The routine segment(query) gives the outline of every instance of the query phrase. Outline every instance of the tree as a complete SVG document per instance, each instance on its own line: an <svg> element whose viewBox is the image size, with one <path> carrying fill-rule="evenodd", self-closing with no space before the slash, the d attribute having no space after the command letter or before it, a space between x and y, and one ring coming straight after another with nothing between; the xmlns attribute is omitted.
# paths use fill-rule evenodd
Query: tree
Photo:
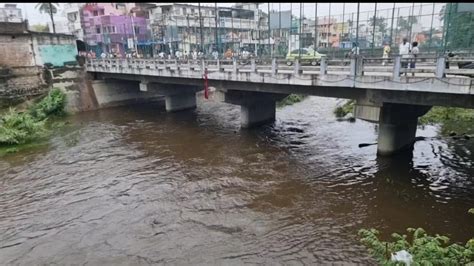
<svg viewBox="0 0 474 266"><path fill-rule="evenodd" d="M412 24L414 24L418 22L417 18L414 16L408 16L407 19L401 16L398 21L397 25L399 32L403 32L403 34L408 35L410 31ZM411 36L407 36L409 40L411 39Z"/></svg>
<svg viewBox="0 0 474 266"><path fill-rule="evenodd" d="M471 24L472 12L458 12L458 3L448 3L443 6L440 12L440 20L444 23L444 27L446 42L446 46L453 48L470 48L473 38L471 29L472 25Z"/></svg>
<svg viewBox="0 0 474 266"><path fill-rule="evenodd" d="M53 15L57 13L59 4L57 3L38 3L36 6L36 7L40 12L41 13L47 13L51 16L50 17L52 24L53 29L53 33L56 33Z"/></svg>
<svg viewBox="0 0 474 266"><path fill-rule="evenodd" d="M373 27L375 22L375 25L379 27L379 31L382 32L382 33L384 36L387 30L387 23L386 23L384 18L382 17L375 17L375 16L371 18L369 22L369 25Z"/></svg>

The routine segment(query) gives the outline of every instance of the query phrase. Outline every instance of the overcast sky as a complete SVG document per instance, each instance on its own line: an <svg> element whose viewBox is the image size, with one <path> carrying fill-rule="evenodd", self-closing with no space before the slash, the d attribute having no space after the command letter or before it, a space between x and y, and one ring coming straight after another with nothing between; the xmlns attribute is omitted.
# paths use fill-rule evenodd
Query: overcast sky
<svg viewBox="0 0 474 266"><path fill-rule="evenodd" d="M48 14L41 14L35 7L38 3L17 3L18 7L22 8L24 18L29 19L30 25L35 24L44 24L50 20ZM325 16L329 15L329 7L331 4L331 15L342 15L343 11L344 3L318 3L318 16ZM278 10L281 4L281 10L290 10L290 6L294 15L299 16L300 10L300 3L270 3L270 10ZM309 18L313 18L315 11L315 3L303 3L303 15ZM375 8L375 3L360 3L360 12L369 11L373 11ZM353 12L357 12L357 3L345 3L345 14ZM403 7L411 7L413 3L396 3L396 8L402 7L400 15L407 15L408 8L403 9ZM393 7L394 3L377 3L377 10L390 9ZM60 21L64 21L67 19L62 14L62 7L65 3L60 3L59 12L55 16L55 20ZM427 12L431 13L432 9L432 3L423 3L423 13L427 14ZM391 11L380 11L379 15L382 15L386 17L391 17ZM268 3L261 3L260 7L265 13L268 9ZM233 3L218 3L217 6L228 7L233 6ZM436 14L444 3L437 3L435 7ZM203 3L201 5L214 6L214 3ZM365 20L367 16L365 13L365 17L361 17L360 20ZM418 6L422 3L415 3L415 6ZM415 14L419 12L415 9Z"/></svg>

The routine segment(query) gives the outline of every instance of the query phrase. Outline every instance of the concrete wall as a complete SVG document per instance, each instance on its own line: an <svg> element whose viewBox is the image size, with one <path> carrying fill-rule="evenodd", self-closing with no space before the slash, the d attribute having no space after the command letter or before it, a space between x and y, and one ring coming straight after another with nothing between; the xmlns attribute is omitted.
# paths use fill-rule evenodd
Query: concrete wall
<svg viewBox="0 0 474 266"><path fill-rule="evenodd" d="M41 67L33 66L27 67L0 68L0 106L6 106L20 102L26 99L46 93L48 90L51 79L48 78L48 71Z"/></svg>
<svg viewBox="0 0 474 266"><path fill-rule="evenodd" d="M76 38L72 35L59 34L39 33L32 33L32 44L33 46L36 64L39 65L50 64L56 67L60 67L65 65L65 63L72 63L76 62L75 56L77 55Z"/></svg>
<svg viewBox="0 0 474 266"><path fill-rule="evenodd" d="M21 34L0 34L0 66L17 67L31 66L35 66L35 60L33 55L33 51L31 43L31 37L27 35Z"/></svg>
<svg viewBox="0 0 474 266"><path fill-rule="evenodd" d="M57 67L62 66L66 63L71 62L75 62L76 60L75 56L77 55L77 49L75 45L67 44L62 45L39 45L38 49L39 51L39 55L40 59L43 64L51 64Z"/></svg>

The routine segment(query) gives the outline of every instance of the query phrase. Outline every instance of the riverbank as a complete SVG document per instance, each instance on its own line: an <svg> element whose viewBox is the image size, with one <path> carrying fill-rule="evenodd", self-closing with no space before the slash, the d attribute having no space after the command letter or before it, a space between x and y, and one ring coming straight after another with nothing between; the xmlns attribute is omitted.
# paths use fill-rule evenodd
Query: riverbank
<svg viewBox="0 0 474 266"><path fill-rule="evenodd" d="M42 99L38 102L25 108L25 110L18 110L11 108L0 116L0 156L10 153L16 152L22 149L29 148L33 145L46 139L53 129L59 126L58 122L50 121L53 118L61 116L65 114L64 109L66 102L66 95L59 89L53 89Z"/></svg>
<svg viewBox="0 0 474 266"><path fill-rule="evenodd" d="M419 118L419 126L440 124L441 128L440 135L447 135L455 133L459 135L466 134L474 134L474 110L472 109L434 106L431 110L423 116ZM338 118L342 118L353 112L353 109L355 104L355 100L347 100L342 105L338 105L333 111L334 115Z"/></svg>

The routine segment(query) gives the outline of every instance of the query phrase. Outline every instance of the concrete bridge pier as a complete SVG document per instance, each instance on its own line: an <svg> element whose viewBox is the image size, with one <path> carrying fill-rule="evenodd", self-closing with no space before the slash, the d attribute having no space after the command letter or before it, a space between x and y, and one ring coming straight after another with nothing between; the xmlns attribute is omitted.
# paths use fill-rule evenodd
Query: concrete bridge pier
<svg viewBox="0 0 474 266"><path fill-rule="evenodd" d="M380 110L379 126L378 145L378 155L391 155L401 151L413 149L414 140L415 140L418 118L427 113L432 106L425 106L402 104L384 103Z"/></svg>
<svg viewBox="0 0 474 266"><path fill-rule="evenodd" d="M166 95L165 98L166 111L169 112L173 112L196 108L196 92L193 92L189 93L185 93L169 95Z"/></svg>
<svg viewBox="0 0 474 266"><path fill-rule="evenodd" d="M166 111L171 112L181 111L196 108L196 92L202 90L202 87L198 86L186 85L166 84L150 83L142 82L141 85L144 89L152 91L161 95L165 96Z"/></svg>
<svg viewBox="0 0 474 266"><path fill-rule="evenodd" d="M263 99L263 100L241 105L241 128L249 128L254 127L265 124L275 122L276 104L275 100L267 99Z"/></svg>
<svg viewBox="0 0 474 266"><path fill-rule="evenodd" d="M241 128L250 128L273 122L275 121L276 105L276 101L281 100L288 95L282 94L255 92L231 90L217 90L215 94L216 99L224 102L241 106Z"/></svg>

